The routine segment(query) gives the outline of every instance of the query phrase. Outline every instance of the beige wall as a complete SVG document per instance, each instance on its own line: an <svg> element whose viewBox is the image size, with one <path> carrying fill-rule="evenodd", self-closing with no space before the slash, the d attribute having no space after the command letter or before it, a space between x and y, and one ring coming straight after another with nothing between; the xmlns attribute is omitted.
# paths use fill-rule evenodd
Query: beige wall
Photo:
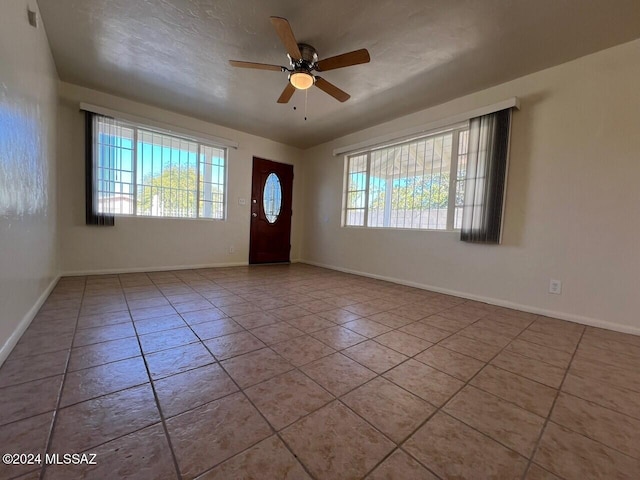
<svg viewBox="0 0 640 480"><path fill-rule="evenodd" d="M42 22L36 30L27 22L27 5L37 9L36 1L14 0L3 0L0 18L0 365L32 319L57 275L56 252L56 194L55 185L56 165L55 132L57 75Z"/></svg>
<svg viewBox="0 0 640 480"><path fill-rule="evenodd" d="M637 132L640 118L640 95L637 88L640 75L640 40L629 43L477 93L338 139L305 152L305 190L307 205L302 259L315 263L378 276L569 319L640 334L640 136ZM340 226L344 159L331 156L333 149L434 121L513 97L521 97L521 110L514 115L503 246L470 245L459 241L457 233L344 228ZM547 294L550 278L563 281L562 295Z"/></svg>
<svg viewBox="0 0 640 480"><path fill-rule="evenodd" d="M249 239L249 228L252 158L256 156L294 165L292 245L291 258L295 261L299 259L301 244L303 197L301 183L302 150L279 143L103 93L61 82L59 88L58 128L59 150L59 209L61 244L61 269L63 273L116 272L248 263ZM131 217L117 217L115 227L94 227L85 225L84 174L84 116L79 110L79 102L84 102L238 142L239 149L229 149L228 164L228 215L225 221ZM245 207L238 204L239 197L247 200ZM229 254L229 246L235 246L235 253Z"/></svg>

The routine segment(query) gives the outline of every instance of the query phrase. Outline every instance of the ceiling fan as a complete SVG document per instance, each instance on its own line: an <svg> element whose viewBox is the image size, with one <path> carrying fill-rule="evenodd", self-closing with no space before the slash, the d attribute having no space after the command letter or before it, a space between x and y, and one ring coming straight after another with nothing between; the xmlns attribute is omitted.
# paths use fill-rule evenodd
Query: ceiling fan
<svg viewBox="0 0 640 480"><path fill-rule="evenodd" d="M340 102L345 102L351 96L323 78L313 74L314 71L321 72L370 62L370 57L367 49L362 49L320 60L314 47L303 43L297 43L289 22L285 18L277 17L270 17L271 22L288 53L290 68L276 65L230 60L230 64L235 67L289 72L288 83L284 90L278 99L277 103L288 103L296 89L305 90L314 85Z"/></svg>

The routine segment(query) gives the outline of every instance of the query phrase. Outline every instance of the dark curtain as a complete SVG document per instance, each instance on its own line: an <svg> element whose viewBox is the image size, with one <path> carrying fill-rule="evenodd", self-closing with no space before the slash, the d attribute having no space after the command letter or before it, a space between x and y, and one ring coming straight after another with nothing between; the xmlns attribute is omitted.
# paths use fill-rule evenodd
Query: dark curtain
<svg viewBox="0 0 640 480"><path fill-rule="evenodd" d="M110 226L114 226L114 216L98 213L97 208L98 204L97 191L97 185L98 181L97 174L97 150L94 135L94 119L95 115L91 112L85 111L85 184L86 206L86 225Z"/></svg>
<svg viewBox="0 0 640 480"><path fill-rule="evenodd" d="M500 243L504 197L505 192L511 118L511 108L471 119L470 123L466 178L461 233L461 240L466 242L496 244Z"/></svg>

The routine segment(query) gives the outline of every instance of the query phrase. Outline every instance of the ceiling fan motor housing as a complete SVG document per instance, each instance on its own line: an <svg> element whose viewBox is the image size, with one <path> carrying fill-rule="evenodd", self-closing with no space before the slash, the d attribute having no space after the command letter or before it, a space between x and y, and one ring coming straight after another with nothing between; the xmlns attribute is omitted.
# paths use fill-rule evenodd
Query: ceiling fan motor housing
<svg viewBox="0 0 640 480"><path fill-rule="evenodd" d="M315 48L307 44L301 43L298 45L302 58L297 60L292 59L289 55L291 67L296 71L300 71L300 70L309 72L314 69L318 60L318 56Z"/></svg>

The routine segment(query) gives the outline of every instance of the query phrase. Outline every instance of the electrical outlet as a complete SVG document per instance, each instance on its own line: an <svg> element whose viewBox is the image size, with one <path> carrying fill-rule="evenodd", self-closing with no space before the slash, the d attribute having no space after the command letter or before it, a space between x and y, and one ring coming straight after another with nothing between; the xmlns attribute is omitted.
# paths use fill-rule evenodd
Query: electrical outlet
<svg viewBox="0 0 640 480"><path fill-rule="evenodd" d="M560 295L562 292L562 282L559 280L554 279L550 279L549 288L549 293L552 294Z"/></svg>
<svg viewBox="0 0 640 480"><path fill-rule="evenodd" d="M239 198L238 200L238 204L241 206L245 206L246 204L246 199L244 198Z"/></svg>
<svg viewBox="0 0 640 480"><path fill-rule="evenodd" d="M233 246L229 246L228 253L231 254L235 253L235 247Z"/></svg>

